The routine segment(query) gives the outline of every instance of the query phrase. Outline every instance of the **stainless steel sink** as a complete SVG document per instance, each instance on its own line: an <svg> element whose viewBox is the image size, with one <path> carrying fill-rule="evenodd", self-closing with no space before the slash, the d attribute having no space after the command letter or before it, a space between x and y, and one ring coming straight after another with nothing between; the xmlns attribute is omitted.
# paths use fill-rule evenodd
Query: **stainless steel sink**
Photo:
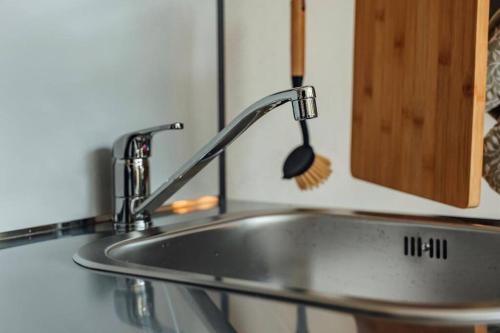
<svg viewBox="0 0 500 333"><path fill-rule="evenodd" d="M428 323L455 323L459 324L500 322L500 227L459 223L444 219L423 219L355 213L338 213L322 210L292 210L276 212L240 214L219 217L215 222L179 230L160 228L109 237L84 246L74 257L75 262L87 267L100 270L168 280L292 300L354 313Z"/></svg>

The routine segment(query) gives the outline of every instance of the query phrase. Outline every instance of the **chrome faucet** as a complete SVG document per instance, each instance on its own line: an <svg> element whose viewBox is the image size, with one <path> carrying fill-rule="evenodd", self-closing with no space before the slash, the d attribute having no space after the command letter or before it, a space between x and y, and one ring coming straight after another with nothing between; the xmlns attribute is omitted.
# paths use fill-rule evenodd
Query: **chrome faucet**
<svg viewBox="0 0 500 333"><path fill-rule="evenodd" d="M151 128L123 135L113 144L114 199L113 216L116 229L121 231L142 230L151 226L151 214L216 157L232 142L241 134L266 113L287 102L291 102L295 121L303 120L317 117L316 98L314 87L306 86L279 92L261 99L243 111L181 167L163 184L151 194L150 190L149 163L148 159L151 154L152 136L158 132L166 130L178 130L183 128L183 123L175 123Z"/></svg>

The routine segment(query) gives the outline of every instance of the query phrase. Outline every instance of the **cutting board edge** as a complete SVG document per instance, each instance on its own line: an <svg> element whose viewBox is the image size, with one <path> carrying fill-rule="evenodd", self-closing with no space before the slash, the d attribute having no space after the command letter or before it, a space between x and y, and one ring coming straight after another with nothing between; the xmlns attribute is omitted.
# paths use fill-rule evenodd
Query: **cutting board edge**
<svg viewBox="0 0 500 333"><path fill-rule="evenodd" d="M480 200L477 198L469 196L468 200L463 203L459 203L455 200L448 200L440 198L438 200L429 195L422 193L418 193L415 191L403 190L400 188L381 183L374 179L368 179L364 177L357 175L355 169L354 171L353 166L351 163L351 173L352 177L365 182L402 193L411 195L423 199L431 200L435 202L458 208L465 209L478 208Z"/></svg>

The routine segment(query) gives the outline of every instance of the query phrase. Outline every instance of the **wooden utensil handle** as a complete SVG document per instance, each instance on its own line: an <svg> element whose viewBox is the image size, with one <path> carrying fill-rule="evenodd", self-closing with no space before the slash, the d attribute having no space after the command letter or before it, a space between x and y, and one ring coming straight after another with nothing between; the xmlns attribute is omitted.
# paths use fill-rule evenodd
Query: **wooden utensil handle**
<svg viewBox="0 0 500 333"><path fill-rule="evenodd" d="M297 76L301 77L304 75L305 43L305 0L291 0L291 67L292 76Z"/></svg>

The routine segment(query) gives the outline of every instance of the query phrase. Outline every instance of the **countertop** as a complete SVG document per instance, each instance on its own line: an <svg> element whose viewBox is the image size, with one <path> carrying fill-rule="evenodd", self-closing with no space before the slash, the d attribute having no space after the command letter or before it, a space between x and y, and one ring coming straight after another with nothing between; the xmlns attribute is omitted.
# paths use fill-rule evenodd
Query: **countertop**
<svg viewBox="0 0 500 333"><path fill-rule="evenodd" d="M73 223L33 239L16 239L0 242L0 333L35 332L67 333L94 332L175 332L202 333L206 332L313 333L331 332L348 333L359 333L356 324L364 319L345 313L252 295L248 295L169 282L112 274L90 270L77 265L71 258L80 247L92 241L112 234L111 223L92 224L84 223ZM219 208L189 214L156 216L153 222L155 226L183 226L201 224L222 213ZM230 201L225 209L226 213L278 210L291 206L235 201ZM498 332L492 326L488 332Z"/></svg>
<svg viewBox="0 0 500 333"><path fill-rule="evenodd" d="M73 262L72 257L79 247L96 239L110 234L109 226L91 227L87 226L57 234L50 239L36 242L29 242L0 250L1 283L0 288L0 332L73 332L188 332L192 333L213 332L332 332L332 328L344 333L356 332L354 320L351 316L327 310L302 306L291 303L167 282L142 279L121 275L113 275L86 269ZM182 215L158 217L153 221L155 225L187 223L219 214L218 208L206 211ZM280 208L285 206L242 202L228 202L227 212L236 212Z"/></svg>

